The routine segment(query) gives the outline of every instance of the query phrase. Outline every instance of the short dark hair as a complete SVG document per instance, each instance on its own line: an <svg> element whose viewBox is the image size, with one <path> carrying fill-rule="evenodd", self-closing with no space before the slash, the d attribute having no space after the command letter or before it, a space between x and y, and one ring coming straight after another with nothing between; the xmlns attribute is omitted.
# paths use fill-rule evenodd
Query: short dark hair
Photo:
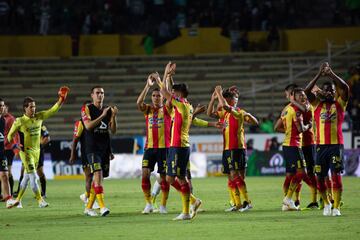
<svg viewBox="0 0 360 240"><path fill-rule="evenodd" d="M181 84L174 84L172 88L174 91L178 91L182 93L183 97L187 98L185 97L187 97L189 93L187 84L183 83L179 83Z"/></svg>
<svg viewBox="0 0 360 240"><path fill-rule="evenodd" d="M292 92L294 90L292 89L298 88L298 85L293 83L289 84L285 87L285 89L283 90Z"/></svg>
<svg viewBox="0 0 360 240"><path fill-rule="evenodd" d="M4 105L6 105L4 99L0 97L0 102L3 101L4 103Z"/></svg>
<svg viewBox="0 0 360 240"><path fill-rule="evenodd" d="M151 91L153 92L156 91L160 91L160 89L159 88L155 88Z"/></svg>
<svg viewBox="0 0 360 240"><path fill-rule="evenodd" d="M102 86L98 85L94 86L91 88L91 93L93 93L94 89L99 88L104 88Z"/></svg>
<svg viewBox="0 0 360 240"><path fill-rule="evenodd" d="M295 95L301 93L299 92L304 92L304 89L302 88L296 87L298 88L294 88L291 93L291 94L295 96Z"/></svg>
<svg viewBox="0 0 360 240"><path fill-rule="evenodd" d="M23 101L23 109L24 109L30 105L28 104L36 101L31 97L25 97Z"/></svg>
<svg viewBox="0 0 360 240"><path fill-rule="evenodd" d="M335 82L331 81L327 81L322 84L322 88L324 88L326 86L332 86L332 85L336 86Z"/></svg>
<svg viewBox="0 0 360 240"><path fill-rule="evenodd" d="M233 91L232 91L229 89L225 89L222 94L224 98L232 98L237 97L237 98L239 97L237 93Z"/></svg>

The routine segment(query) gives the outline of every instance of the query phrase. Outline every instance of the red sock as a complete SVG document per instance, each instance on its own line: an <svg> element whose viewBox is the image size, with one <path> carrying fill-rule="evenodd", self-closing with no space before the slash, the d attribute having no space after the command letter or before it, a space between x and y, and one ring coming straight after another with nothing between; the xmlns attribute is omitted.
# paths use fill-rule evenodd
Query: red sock
<svg viewBox="0 0 360 240"><path fill-rule="evenodd" d="M300 182L297 187L295 191L295 192L299 193L301 190L302 186L301 182Z"/></svg>
<svg viewBox="0 0 360 240"><path fill-rule="evenodd" d="M163 180L162 182L161 180L160 186L162 191L165 192L169 192L170 188L170 184L165 180Z"/></svg>
<svg viewBox="0 0 360 240"><path fill-rule="evenodd" d="M142 178L142 188L143 192L147 192L150 191L151 187L151 183L149 178Z"/></svg>
<svg viewBox="0 0 360 240"><path fill-rule="evenodd" d="M102 194L103 192L103 187L101 186L94 186L94 190L95 194Z"/></svg>
<svg viewBox="0 0 360 240"><path fill-rule="evenodd" d="M190 192L190 187L188 182L185 182L185 183L181 185L181 192L184 194L189 194Z"/></svg>
<svg viewBox="0 0 360 240"><path fill-rule="evenodd" d="M181 191L181 186L178 180L176 178L175 181L171 184L177 191Z"/></svg>

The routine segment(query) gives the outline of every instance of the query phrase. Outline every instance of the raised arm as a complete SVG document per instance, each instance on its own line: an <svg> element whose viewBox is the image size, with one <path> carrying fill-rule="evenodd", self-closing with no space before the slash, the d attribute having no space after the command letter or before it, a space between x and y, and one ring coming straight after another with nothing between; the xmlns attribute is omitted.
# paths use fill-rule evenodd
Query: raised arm
<svg viewBox="0 0 360 240"><path fill-rule="evenodd" d="M154 79L152 74L150 74L147 79L147 80L146 84L144 88L140 94L137 100L137 104L138 110L142 112L146 110L146 103L145 105L144 101L149 90L152 85L153 87L154 81L156 79Z"/></svg>
<svg viewBox="0 0 360 240"><path fill-rule="evenodd" d="M311 104L312 103L316 100L316 97L312 91L316 84L316 83L320 77L323 73L323 69L328 65L327 61L320 66L318 73L315 76L305 88L304 91L307 97Z"/></svg>
<svg viewBox="0 0 360 240"><path fill-rule="evenodd" d="M349 97L349 87L347 83L344 80L334 73L330 67L328 67L324 69L325 74L331 78L336 84L336 88L340 96L344 101L348 101Z"/></svg>
<svg viewBox="0 0 360 240"><path fill-rule="evenodd" d="M217 93L214 91L212 95L209 103L208 106L206 114L210 117L213 118L218 118L218 116L217 116L214 108L215 102L215 101L217 98Z"/></svg>
<svg viewBox="0 0 360 240"><path fill-rule="evenodd" d="M58 100L50 109L42 111L36 114L37 117L43 120L44 120L52 116L59 111L59 110L66 99L69 89L67 86L64 86L60 88L58 92L59 99Z"/></svg>
<svg viewBox="0 0 360 240"><path fill-rule="evenodd" d="M219 85L215 87L215 92L216 92L219 103L219 107L223 107L226 111L229 111L231 108L226 101L222 94L223 91L221 86Z"/></svg>
<svg viewBox="0 0 360 240"><path fill-rule="evenodd" d="M160 91L163 96L167 101L167 104L171 102L171 97L172 97L171 93L168 88L167 90L165 83L160 79L160 78L158 74L157 75L155 78L156 82L158 85L160 89Z"/></svg>
<svg viewBox="0 0 360 240"><path fill-rule="evenodd" d="M165 82L165 86L171 93L172 86L174 85L173 76L175 74L176 68L176 63L172 63L171 60L166 66L164 71L163 80L164 84Z"/></svg>

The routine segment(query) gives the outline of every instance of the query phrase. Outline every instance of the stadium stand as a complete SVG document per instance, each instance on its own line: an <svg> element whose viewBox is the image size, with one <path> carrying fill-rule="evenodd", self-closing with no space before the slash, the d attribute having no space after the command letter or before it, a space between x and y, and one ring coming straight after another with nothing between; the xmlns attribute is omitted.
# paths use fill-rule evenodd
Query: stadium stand
<svg viewBox="0 0 360 240"><path fill-rule="evenodd" d="M317 73L316 63L326 58L326 52L247 52L249 53L225 54L214 54L183 56L168 56L164 55L150 56L92 57L60 58L26 58L0 59L1 95L10 103L11 111L18 117L21 113L23 96L31 96L35 98L39 110L49 107L55 100L58 87L65 84L71 88L70 96L60 113L48 120L47 124L54 138L71 138L73 122L80 117L80 108L82 103L89 98L90 88L95 85L100 85L104 87L106 96L105 103L117 105L120 111L118 119L119 136L144 135L144 127L143 116L136 108L136 99L143 87L148 74L154 71L163 72L163 68L169 60L177 63L176 82L186 82L190 88L189 100L194 104L207 104L215 85L220 84L226 87L237 85L241 93L239 105L260 118L266 117L270 112L277 116L286 101L282 89L291 81L292 76L299 72L313 68L309 71L295 80L301 87ZM360 50L348 52L332 59L331 65L339 74L344 74L352 62L358 61L360 54ZM192 132L196 134L215 133L217 129L193 128ZM201 116L206 119L205 115Z"/></svg>

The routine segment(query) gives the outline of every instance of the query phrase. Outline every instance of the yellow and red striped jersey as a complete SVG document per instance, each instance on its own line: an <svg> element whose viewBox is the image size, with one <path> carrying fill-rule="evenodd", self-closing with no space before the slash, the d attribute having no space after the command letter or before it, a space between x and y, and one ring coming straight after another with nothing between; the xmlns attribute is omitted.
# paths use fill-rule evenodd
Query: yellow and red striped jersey
<svg viewBox="0 0 360 240"><path fill-rule="evenodd" d="M307 146L312 145L315 143L314 136L314 127L315 129L314 123L313 112L313 108L311 105L309 111L305 112L302 113L303 117L303 123L306 125L310 123L312 124L312 128L302 133L302 146Z"/></svg>
<svg viewBox="0 0 360 240"><path fill-rule="evenodd" d="M170 139L171 117L171 108L168 108L165 106L158 108L147 104L144 111L143 111L146 122L146 140L145 149L152 148L168 148L170 145Z"/></svg>
<svg viewBox="0 0 360 240"><path fill-rule="evenodd" d="M188 147L190 146L189 139L189 130L192 122L193 114L193 108L192 106L186 99L182 98L178 98L172 97L171 102L172 107L173 105L173 122L171 134L171 142L170 146L173 147Z"/></svg>
<svg viewBox="0 0 360 240"><path fill-rule="evenodd" d="M314 117L316 128L316 144L324 145L325 144L344 144L342 129L342 124L344 120L345 111L348 101L344 101L340 96L333 102L327 102L317 101L313 103L314 109Z"/></svg>
<svg viewBox="0 0 360 240"><path fill-rule="evenodd" d="M84 128L83 124L81 120L77 120L74 125L73 137L76 138L81 138L81 137L83 133Z"/></svg>
<svg viewBox="0 0 360 240"><path fill-rule="evenodd" d="M292 104L288 104L283 110L281 115L281 119L283 123L285 131L285 137L282 145L285 146L293 146L300 147L301 145L301 134L298 130L296 126L296 122L299 121L299 118L302 114L300 110L294 105Z"/></svg>
<svg viewBox="0 0 360 240"><path fill-rule="evenodd" d="M225 126L223 130L223 150L245 149L246 147L245 143L244 122L244 117L247 113L243 109L237 108L232 108L231 112L226 111L226 110L222 108L216 113L222 123L223 121Z"/></svg>

